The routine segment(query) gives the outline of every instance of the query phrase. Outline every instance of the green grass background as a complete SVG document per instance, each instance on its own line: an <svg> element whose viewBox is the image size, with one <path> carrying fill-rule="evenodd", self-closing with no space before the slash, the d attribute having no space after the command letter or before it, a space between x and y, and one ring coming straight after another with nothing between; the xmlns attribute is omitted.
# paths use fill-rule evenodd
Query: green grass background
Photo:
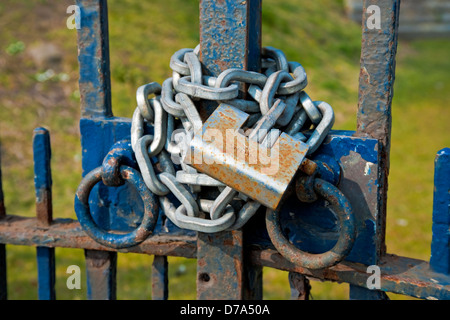
<svg viewBox="0 0 450 320"><path fill-rule="evenodd" d="M79 114L78 69L76 39L76 31L66 29L67 7L74 1L26 0L2 0L0 6L0 133L5 201L8 214L34 216L32 132L35 127L44 126L50 129L52 142L53 197L54 216L74 218L73 197L81 176L81 155L78 124ZM428 261L430 253L434 158L437 151L450 145L449 120L450 84L448 80L450 68L450 41L446 39L427 39L410 41L399 39L393 106L393 123L386 241L388 252ZM361 27L346 17L342 0L263 0L263 44L283 49L289 60L298 61L305 67L309 81L307 91L312 98L329 102L336 112L335 129L354 130L356 126ZM198 0L154 0L150 1L123 0L109 2L113 114L130 118L136 105L135 92L140 85L153 81L161 82L170 75L169 60L174 51L184 47L194 47L198 42ZM7 245L9 299L37 299L35 248ZM151 295L151 256L132 254L119 254L117 299L149 299ZM86 294L83 250L57 248L57 299L85 299ZM170 258L170 299L195 299L196 260ZM43 82L42 77L49 66L39 66L30 58L29 51L43 43L52 43L60 48L62 60L51 68L56 74ZM290 294L286 272L264 268L264 299L288 299ZM349 285L312 281L312 295L314 299L347 299ZM77 263L82 269L82 290L68 290L66 286L66 267ZM392 299L403 299L407 297L390 294Z"/></svg>

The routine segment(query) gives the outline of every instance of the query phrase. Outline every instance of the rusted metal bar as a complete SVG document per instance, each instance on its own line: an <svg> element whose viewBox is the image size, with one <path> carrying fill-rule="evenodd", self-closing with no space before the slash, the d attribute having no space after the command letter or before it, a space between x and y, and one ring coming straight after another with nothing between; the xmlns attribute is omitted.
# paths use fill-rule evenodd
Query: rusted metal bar
<svg viewBox="0 0 450 320"><path fill-rule="evenodd" d="M391 109L395 76L395 59L397 50L398 28L400 0L365 0L363 13L361 59L359 83L359 97L357 117L357 129L356 136L369 137L377 139L381 142L379 173L380 184L378 209L379 221L381 225L380 232L377 236L379 240L379 253L385 252L385 225L388 175L389 171L389 158L392 120ZM375 29L366 21L374 13L366 10L372 5L378 6L380 10L380 29Z"/></svg>
<svg viewBox="0 0 450 320"><path fill-rule="evenodd" d="M45 228L36 228L37 221L36 218L28 218L17 216L8 216L4 219L0 220L0 243L7 244L33 246L58 247L69 248L79 248L89 250L96 250L128 253L139 253L152 255L169 256L192 258L196 258L196 238L192 236L178 235L159 235L151 236L138 246L116 250L102 245L90 238L82 229L78 221L70 219L55 219L49 227Z"/></svg>
<svg viewBox="0 0 450 320"><path fill-rule="evenodd" d="M213 76L217 76L226 69L233 67L253 71L259 71L260 67L261 35L261 0L250 0L246 1L230 0L221 1L207 0L200 0L200 57L205 73ZM261 290L262 284L248 281L244 264L244 235L242 230L214 234L198 233L197 252L197 296L198 300L215 299L231 299L238 300L246 298L244 293ZM199 109L199 114L204 122L218 105L213 103L204 103ZM251 283L256 286L248 291L245 286ZM258 279L263 277L253 277Z"/></svg>
<svg viewBox="0 0 450 320"><path fill-rule="evenodd" d="M34 130L33 142L34 162L34 178L36 198L36 211L38 227L47 227L51 224L53 219L52 214L52 187L51 164L51 152L50 135L48 130L44 128L38 128ZM41 300L56 300L55 287L55 249L46 247L37 247L38 290L38 298Z"/></svg>
<svg viewBox="0 0 450 320"><path fill-rule="evenodd" d="M78 57L80 69L79 85L81 97L81 115L88 118L97 117L112 117L110 71L107 0L77 0L77 5L80 7L81 27L78 31ZM116 253L92 252L87 251L85 254L88 279L88 297L94 299L115 299ZM87 161L83 156L83 162Z"/></svg>
<svg viewBox="0 0 450 320"><path fill-rule="evenodd" d="M5 244L0 244L0 300L7 300L7 273L6 252L6 248ZM2 183L1 157L1 143L0 146L0 221L6 218L6 211L4 203L4 199Z"/></svg>
<svg viewBox="0 0 450 320"><path fill-rule="evenodd" d="M90 300L116 300L116 277L117 253L115 252L101 251L85 250L85 254L88 289L87 290L87 298Z"/></svg>
<svg viewBox="0 0 450 320"><path fill-rule="evenodd" d="M152 300L167 300L169 295L168 284L169 279L168 278L168 261L167 256L161 256L155 255L152 266Z"/></svg>
<svg viewBox="0 0 450 320"><path fill-rule="evenodd" d="M81 27L78 31L78 57L80 69L79 87L81 98L81 113L82 117L94 117L101 116L108 117L112 116L111 97L110 68L108 26L107 0L77 0L76 3L80 7Z"/></svg>
<svg viewBox="0 0 450 320"><path fill-rule="evenodd" d="M163 256L175 256L189 258L196 258L197 254L196 237L165 235L156 235L150 237L138 246L125 249L118 250L103 246L88 237L82 230L78 222L68 219L55 219L51 226L46 229L36 229L36 218L26 218L14 216L10 216L0 221L0 243L17 245L76 248L95 250L103 250L113 252L121 252L140 253ZM428 262L394 255L385 254L379 262L380 272L381 291L403 294L424 299L450 299L450 276L433 270ZM296 266L289 262L272 248L265 247L258 243L248 243L247 258L253 266L262 267L269 267L281 270L298 273L311 278L348 283L367 290L367 279L373 274L367 272L367 265L345 261L329 268L312 270Z"/></svg>
<svg viewBox="0 0 450 320"><path fill-rule="evenodd" d="M261 21L262 5L261 0L250 0L246 1L232 0L217 1L209 0L200 0L200 59L203 65L203 72L213 76L217 76L226 69L231 68L237 68L252 71L260 71L261 42ZM199 112L203 122L210 116L218 104L210 103L202 105Z"/></svg>
<svg viewBox="0 0 450 320"><path fill-rule="evenodd" d="M311 288L309 280L303 275L293 272L289 272L288 278L291 291L291 300L309 300Z"/></svg>
<svg viewBox="0 0 450 320"><path fill-rule="evenodd" d="M381 270L380 277L381 287L381 291L403 294L423 299L439 299L446 300L450 299L450 277L441 273L437 273L430 269L430 265L425 261L388 254L382 257L379 265ZM335 266L329 268L312 270L296 266L286 260L276 251L272 249L255 249L250 251L251 258L254 264L261 265L287 271L299 273L312 278L340 282L344 282L365 289L365 293L372 290L367 289L367 280L372 274L367 272L367 265L345 261ZM379 297L379 290L373 290L374 294Z"/></svg>
<svg viewBox="0 0 450 320"><path fill-rule="evenodd" d="M450 274L450 191L450 148L444 148L437 153L435 161L434 189L433 216L431 253L430 264L433 270L446 274Z"/></svg>
<svg viewBox="0 0 450 320"><path fill-rule="evenodd" d="M379 175L378 180L380 187L378 191L377 216L377 249L379 257L386 251L385 244L385 232L389 163L392 118L391 109L395 76L395 60L397 49L399 15L400 7L400 0L364 0L362 23L362 35L361 62L359 84L359 98L357 118L357 129L356 136L376 138L380 141ZM366 10L371 6L376 6L379 10L380 16L375 18L379 18L379 25L374 26L367 21L375 12ZM370 293L361 296L367 297ZM374 300L380 295L376 294Z"/></svg>
<svg viewBox="0 0 450 320"><path fill-rule="evenodd" d="M52 200L52 187L51 164L51 150L50 135L48 130L44 128L36 128L33 133L34 173L34 179L36 199L36 215L39 226L46 227L50 225L53 219Z"/></svg>

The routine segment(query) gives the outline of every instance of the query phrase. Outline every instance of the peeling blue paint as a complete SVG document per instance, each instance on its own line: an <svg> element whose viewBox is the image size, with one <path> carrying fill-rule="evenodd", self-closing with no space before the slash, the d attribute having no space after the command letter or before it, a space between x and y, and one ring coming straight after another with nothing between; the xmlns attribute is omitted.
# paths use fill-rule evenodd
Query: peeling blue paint
<svg viewBox="0 0 450 320"><path fill-rule="evenodd" d="M450 148L444 148L437 153L435 161L434 189L433 212L432 238L430 264L433 270L447 274L450 274Z"/></svg>
<svg viewBox="0 0 450 320"><path fill-rule="evenodd" d="M102 228L106 230L118 230L128 232L135 228L138 223L142 220L143 210L143 203L137 191L125 185L117 187L109 187L99 183L93 189L90 196L89 201L91 212L95 222ZM82 164L83 176L94 169L102 165L105 157L114 145L119 146L126 143L130 138L131 126L131 119L125 118L111 117L113 118L98 118L94 119L82 118L80 122L81 142L83 158ZM176 235L195 235L194 231L180 229L172 223L164 218L164 213L160 210L154 233L170 233ZM125 162L132 167L135 167L132 155L125 156ZM153 134L153 126L146 126L144 129L144 134ZM170 195L174 204L178 203L175 198Z"/></svg>
<svg viewBox="0 0 450 320"><path fill-rule="evenodd" d="M50 140L50 136L48 130L44 128L40 127L34 130L33 148L34 160L34 181L36 193L36 197L40 202L41 189L50 189L52 185L51 169L50 165L51 157Z"/></svg>

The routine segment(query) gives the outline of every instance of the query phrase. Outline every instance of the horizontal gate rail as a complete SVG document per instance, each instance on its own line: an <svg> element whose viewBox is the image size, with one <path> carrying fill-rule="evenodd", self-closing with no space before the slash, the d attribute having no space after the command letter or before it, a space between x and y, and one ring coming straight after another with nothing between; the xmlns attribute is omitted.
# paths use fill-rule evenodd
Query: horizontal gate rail
<svg viewBox="0 0 450 320"><path fill-rule="evenodd" d="M0 243L19 245L50 247L79 248L90 250L101 250L126 253L139 253L160 256L175 256L195 259L197 255L197 240L195 236L190 237L186 236L160 235L150 237L138 246L125 249L114 249L100 245L85 234L77 221L66 219L56 219L48 229L36 229L37 218L28 218L13 216L9 216L0 222ZM381 274L381 288L385 291L413 296L419 298L426 299L431 297L439 299L450 299L450 276L431 270L429 262L388 254L384 254L380 262ZM367 279L372 274L367 272L367 265L345 261L333 267L320 270L313 270L297 267L289 262L272 248L262 249L256 248L249 244L249 257L254 266L264 266L282 270L296 272L311 277L323 280L342 282L362 287L367 287Z"/></svg>

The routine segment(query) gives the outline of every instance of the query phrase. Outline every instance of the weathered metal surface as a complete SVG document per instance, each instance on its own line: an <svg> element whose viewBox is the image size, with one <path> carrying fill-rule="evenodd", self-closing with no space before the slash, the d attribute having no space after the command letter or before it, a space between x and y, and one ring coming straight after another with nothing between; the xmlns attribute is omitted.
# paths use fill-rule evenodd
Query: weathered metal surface
<svg viewBox="0 0 450 320"><path fill-rule="evenodd" d="M323 146L311 158L327 162L326 159L335 158L340 169L339 189L343 191L354 209L358 234L354 247L347 260L368 264L376 264L379 259L379 249L376 235L378 226L377 206L378 174L377 166L378 160L378 141L373 139L351 137L352 132L345 132L333 131L329 137L325 140ZM294 197L294 201L288 200L282 211L281 222L283 229L287 227L291 230L288 235L289 240L307 252L323 252L329 250L338 237L338 232L335 219L330 211L325 207L323 202L309 205L301 205ZM103 158L108 152L114 142L122 140L129 137L130 119L110 118L96 120L82 119L81 123L83 154L87 161L83 163L85 173L102 164ZM114 222L115 229L129 231L131 226L136 225L142 215L142 209L134 200L134 206L130 208L129 199L131 190L121 192L121 198L116 202L108 200L115 195L110 187L107 192L103 191L98 194L103 197L101 201L109 205L111 210L103 212L109 221ZM155 231L155 235L161 233L177 235L192 235L196 233L180 229L174 225L160 213ZM265 234L265 226L255 226L250 219L250 225L253 229L251 233L257 235ZM119 213L120 206L124 211L135 213L125 216ZM269 242L267 235L260 242ZM148 133L153 129L148 127ZM94 204L100 201L96 200Z"/></svg>
<svg viewBox="0 0 450 320"><path fill-rule="evenodd" d="M6 298L6 265L5 244L30 245L39 247L42 265L49 266L54 258L50 254L53 247L86 248L88 283L88 297L92 299L115 299L116 252L131 252L155 254L154 273L154 298L167 299L167 256L180 256L198 259L198 298L203 299L223 299L262 298L262 265L320 279L349 283L351 299L386 299L385 291L404 294L426 299L450 299L449 219L448 176L449 150L439 152L436 162L436 185L433 218L433 237L431 263L385 254L384 237L386 210L386 197L390 142L391 118L399 6L399 0L364 0L364 7L374 4L381 7L381 30L370 30L363 23L363 35L357 132L334 132L325 140L323 146L311 156L319 164L317 168L311 163L305 163L299 168L311 175L316 170L335 182L346 196L354 209L357 235L354 245L346 260L332 267L314 270L295 265L284 258L274 248L260 223L263 216L256 214L244 228L252 230L251 235L242 231L224 232L217 235L198 234L177 228L160 211L154 234L137 246L119 249L103 246L88 237L77 221L51 219L51 192L37 192L38 204L37 208L38 218L5 217L0 171L0 299ZM102 164L105 156L115 142L129 138L131 125L128 119L112 118L110 95L108 24L106 0L76 0L81 9L82 27L78 33L80 72L80 90L82 98L82 118L80 125L82 140L84 175ZM200 4L200 53L205 71L216 77L224 69L232 67L259 71L261 45L261 0L223 1L202 0ZM336 218L324 201L300 205L295 196L286 201L280 213L280 225L285 235L296 248L314 253L324 252L332 248L339 236ZM89 199L96 224L106 230L113 229L128 232L137 226L142 219L144 206L137 193L126 185L112 188L99 184ZM374 264L381 266L381 291L367 289L367 266ZM110 160L106 183L112 185L119 166ZM218 105L208 102L200 109L200 115L204 121ZM322 154L337 161L332 164L323 159ZM296 292L300 292L298 285L294 285ZM339 175L327 175L339 171ZM154 129L146 126L149 133ZM368 17L364 12L363 21ZM136 168L132 160L130 166Z"/></svg>
<svg viewBox="0 0 450 320"><path fill-rule="evenodd" d="M81 227L78 221L70 219L55 219L49 227L36 228L37 218L29 218L17 216L8 216L0 221L0 243L5 244L33 246L37 246L71 248L79 248L89 250L96 250L127 253L139 253L153 255L186 257L187 258L195 258L196 254L196 240L195 236L191 236L175 234L168 235L163 233L151 236L138 246L120 249L116 249L99 244L88 236Z"/></svg>
<svg viewBox="0 0 450 320"><path fill-rule="evenodd" d="M152 265L152 300L168 300L169 293L168 284L169 279L168 276L168 260L166 256L159 256L155 255Z"/></svg>
<svg viewBox="0 0 450 320"><path fill-rule="evenodd" d="M450 277L430 270L429 264L424 261L393 255L385 254L380 261L381 275L381 290L385 292L390 292L404 294L423 299L439 299L446 300L450 299ZM365 292L373 292L372 299L375 296L380 297L378 290L371 290L367 289L367 281L372 274L367 272L367 265L345 261L331 268L312 270L296 266L284 259L276 250L270 249L256 249L249 252L253 263L282 270L300 273L309 277L324 280L349 283L360 288L366 289Z"/></svg>
<svg viewBox="0 0 450 320"><path fill-rule="evenodd" d="M37 259L37 269L38 275L37 279L38 283L38 300L56 300L55 284L56 280L55 275L55 248L41 247L36 247Z"/></svg>
<svg viewBox="0 0 450 320"><path fill-rule="evenodd" d="M256 141L250 139L243 134L242 127L249 115L229 105L221 104L213 113L203 125L202 130L196 133L190 144L190 158L186 157L185 161L201 172L205 173L253 199L272 209L277 208L305 157L309 147L304 143L285 134L281 134L272 148L263 147Z"/></svg>
<svg viewBox="0 0 450 320"><path fill-rule="evenodd" d="M383 291L370 289L355 285L350 285L349 299L352 300L390 300L387 294Z"/></svg>
<svg viewBox="0 0 450 320"><path fill-rule="evenodd" d="M223 232L215 234L205 234L199 233L197 241L197 299L202 300L240 300L244 298L243 275L244 271L243 256L243 234L240 230L239 231Z"/></svg>
<svg viewBox="0 0 450 320"><path fill-rule="evenodd" d="M105 157L102 164L102 168L101 175L103 184L114 187L120 186L125 184L125 180L122 178L120 173L121 165L124 165L133 168L137 167L130 141L128 140L122 140L117 142L113 145L108 153Z"/></svg>
<svg viewBox="0 0 450 320"><path fill-rule="evenodd" d="M47 226L52 222L52 184L51 165L50 167L51 159L51 152L50 135L48 130L44 128L36 128L33 133L34 173L34 180L36 200L36 214L40 225Z"/></svg>
<svg viewBox="0 0 450 320"><path fill-rule="evenodd" d="M88 282L87 291L87 298L90 300L116 300L116 278L117 254L116 252L100 251L85 250L86 270L87 284Z"/></svg>
<svg viewBox="0 0 450 320"><path fill-rule="evenodd" d="M437 153L435 161L434 190L432 238L430 264L433 270L446 274L450 274L450 148L444 148Z"/></svg>
<svg viewBox="0 0 450 320"><path fill-rule="evenodd" d="M120 169L121 178L130 185L134 187L140 196L144 206L144 212L142 220L138 227L128 233L113 233L103 229L96 224L92 217L89 202L89 195L96 184L102 180L102 167L93 170L83 178L76 192L75 203L75 209L78 219L84 230L91 238L104 245L119 248L134 246L145 240L154 230L158 216L158 203L154 195L145 185L138 171L130 167L123 165Z"/></svg>
<svg viewBox="0 0 450 320"><path fill-rule="evenodd" d="M310 282L305 276L294 272L289 272L288 278L291 291L291 300L309 300L311 291L311 287Z"/></svg>
<svg viewBox="0 0 450 320"><path fill-rule="evenodd" d="M81 117L107 117L112 116L111 97L110 63L109 56L108 18L107 5L107 0L77 0L76 4L80 7L80 28L77 33L78 37L78 55L80 75L79 80L79 87L81 98ZM88 293L88 297L99 298L113 298L115 295L115 265L116 261L114 254L110 255L105 255L100 252L85 252L87 273L93 275L97 273L100 277L97 279L91 276L87 278ZM103 221L102 226L109 223ZM87 160L83 156L83 163ZM96 136L92 139L96 142Z"/></svg>
<svg viewBox="0 0 450 320"><path fill-rule="evenodd" d="M217 76L223 71L230 68L237 68L252 71L259 71L260 67L261 37L261 21L262 5L261 0L238 1L234 0L217 1L211 0L200 0L200 59L203 65L204 73L213 76ZM263 270L252 269L244 261L244 234L242 230L223 232L213 235L198 232L197 271L197 299L243 299L248 292L253 292L255 296L262 296L262 277L257 275ZM203 103L199 109L200 116L204 122L218 105L214 103Z"/></svg>
<svg viewBox="0 0 450 320"><path fill-rule="evenodd" d="M353 247L346 260L370 265L379 263L379 256L378 239L377 192L380 187L378 183L378 141L374 139L353 137L352 132L332 131L318 151L312 157L313 162L317 156L318 162L330 158L335 160L340 168L340 177L338 187L348 200L353 209L355 220L356 236ZM284 234L297 248L303 251L313 253L321 253L330 250L335 244L339 236L339 224L334 213L329 209L327 202L321 199L313 203L301 203L294 194L286 197L280 212L280 224ZM249 235L251 242L270 243L265 227L265 222L262 215L257 215L249 223L249 227L252 231Z"/></svg>
<svg viewBox="0 0 450 320"><path fill-rule="evenodd" d="M389 165L389 158L392 120L391 107L393 96L393 89L395 77L395 59L397 48L400 0L365 0L363 13L361 61L359 84L359 98L357 118L357 136L365 136L377 139L381 142L379 169L380 173L379 182L380 187L379 194L378 215L380 216L378 237L380 249L384 252L385 224ZM380 7L380 29L370 29L366 22L371 13L365 10L371 5L376 5Z"/></svg>
<svg viewBox="0 0 450 320"><path fill-rule="evenodd" d="M126 118L99 118L93 119L81 118L80 123L81 140L83 161L82 165L83 176L100 166L104 166L104 161L113 146L117 147L117 151L123 155L124 163L135 169L139 169L137 165L130 156L125 147L125 141L130 140L131 120ZM144 205L141 198L135 189L126 184L119 187L109 187L100 183L92 189L90 197L90 211L97 225L106 230L110 229L128 232L136 228L139 224L143 217ZM170 220L165 217L164 213L160 210L154 232L158 233L162 232L167 233L183 235L195 235L195 232L181 229L174 225ZM144 126L144 135L153 134L153 127L149 126Z"/></svg>
<svg viewBox="0 0 450 320"><path fill-rule="evenodd" d="M110 67L109 50L108 25L107 0L77 0L76 2L80 9L80 23L81 27L78 31L78 57L80 69L79 87L81 98L81 117L112 116L111 99Z"/></svg>
<svg viewBox="0 0 450 320"><path fill-rule="evenodd" d="M34 164L34 179L36 198L36 214L38 223L37 227L46 227L50 225L53 219L52 210L52 186L51 163L51 152L50 135L48 130L44 128L38 128L34 130L33 142ZM38 290L38 298L41 300L56 300L55 287L55 248L37 247Z"/></svg>
<svg viewBox="0 0 450 320"><path fill-rule="evenodd" d="M93 250L102 250L114 252L126 252L195 258L197 254L196 237L165 235L155 235L150 237L138 246L119 250L102 246L87 236L82 230L78 222L68 219L55 219L51 226L39 229L35 228L37 219L12 216L8 216L7 218L0 220L0 243L6 244L55 247L78 248ZM431 270L429 262L387 254L378 262L381 269L381 291L404 294L425 299L450 299L450 276ZM367 288L367 279L373 273L368 273L366 264L344 261L335 266L324 269L312 270L293 265L282 256L267 243L247 241L247 259L255 266L264 266L302 274L317 279L348 283L363 288Z"/></svg>
<svg viewBox="0 0 450 320"><path fill-rule="evenodd" d="M395 76L395 59L397 48L400 0L364 0L362 22L362 38L359 86L359 99L357 117L357 136L366 136L380 140L379 181L380 188L378 192L377 215L377 245L378 249L377 254L381 256L385 251L385 233L389 162L392 118L391 109ZM380 7L380 29L370 29L366 22L371 13L366 10L371 4Z"/></svg>
<svg viewBox="0 0 450 320"><path fill-rule="evenodd" d="M288 241L280 226L278 211L267 209L266 218L266 225L269 236L273 244L276 248L286 259L299 266L303 266L310 269L319 269L329 267L336 264L344 259L352 249L356 235L355 220L351 205L343 194L334 186L330 183L316 177L313 183L314 191L324 199L325 199L333 212L338 216L340 226L339 237L334 246L328 251L321 253L310 253L300 250L293 244Z"/></svg>
<svg viewBox="0 0 450 320"><path fill-rule="evenodd" d="M258 0L239 1L235 0L214 1L210 0L200 0L200 59L203 65L203 70L204 74L217 76L223 71L230 68L237 68L252 71L259 71L261 67L260 65L261 45L261 23L262 1ZM207 103L200 109L200 115L204 121L209 117L217 106L217 103Z"/></svg>

